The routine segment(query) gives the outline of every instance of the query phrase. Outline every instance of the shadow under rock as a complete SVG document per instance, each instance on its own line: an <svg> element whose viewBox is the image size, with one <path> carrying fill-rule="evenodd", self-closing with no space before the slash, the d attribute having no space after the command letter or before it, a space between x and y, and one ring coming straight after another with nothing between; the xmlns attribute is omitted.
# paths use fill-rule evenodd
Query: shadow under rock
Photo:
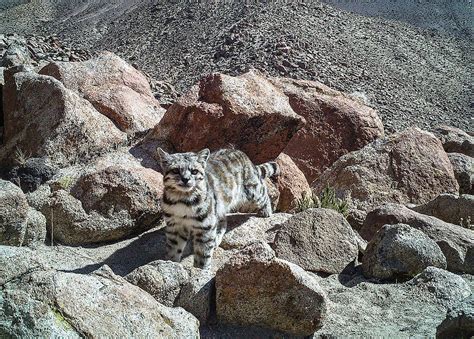
<svg viewBox="0 0 474 339"><path fill-rule="evenodd" d="M123 247L117 250L104 260L95 264L88 265L68 272L83 274L88 274L96 270L105 264L109 266L115 274L122 276L126 275L135 269L156 260L166 260L166 238L164 229L160 229L152 232L145 233L135 240Z"/></svg>

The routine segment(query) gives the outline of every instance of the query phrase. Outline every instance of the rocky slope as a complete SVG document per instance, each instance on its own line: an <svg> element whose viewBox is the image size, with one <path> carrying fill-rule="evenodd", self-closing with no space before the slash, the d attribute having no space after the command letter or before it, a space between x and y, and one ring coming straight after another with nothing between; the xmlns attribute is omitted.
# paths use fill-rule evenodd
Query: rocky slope
<svg viewBox="0 0 474 339"><path fill-rule="evenodd" d="M364 13L382 15L370 17L343 11L319 2L251 4L236 2L216 5L186 4L149 1L88 1L82 2L41 0L13 7L3 11L0 17L0 27L6 32L56 34L74 46L96 50L111 50L126 58L157 79L169 82L182 92L203 75L215 71L237 75L252 67L273 75L282 75L300 79L316 79L332 87L360 97L378 110L388 131L400 130L414 123L424 128L443 123L472 130L474 124L470 94L472 67L472 28L469 22L461 19L468 17L472 8L462 2L454 2L450 8L447 2L431 7L425 4L414 5L404 2L390 3L395 9L389 12L380 0L370 9L361 5L344 8ZM432 18L428 25L417 24L427 17ZM412 15L402 14L407 5ZM438 20L444 24L435 25Z"/></svg>
<svg viewBox="0 0 474 339"><path fill-rule="evenodd" d="M314 81L297 81L252 71L236 76L215 73L205 76L166 110L154 96L147 77L112 52L101 52L83 61L71 61L71 50L61 46L60 54L48 53L55 41L9 37L1 61L3 103L0 152L0 326L0 337L136 337L145 336L222 338L276 336L284 338L370 336L422 337L472 335L472 290L474 286L474 232L472 228L474 196L459 192L472 191L474 177L469 166L459 166L448 154L459 154L472 162L474 136L453 127L440 126L431 133L414 127L386 135L378 113L351 96ZM228 215L228 229L207 270L194 268L190 248L185 249L181 263L166 261L166 241L160 200L163 193L162 176L156 157L157 145L171 152L225 147L229 143L246 152L256 163L276 158L281 167L281 177L267 183L276 213L267 218L241 213ZM326 194L328 182L342 205ZM332 140L326 130L334 130ZM41 58L35 50L45 51Z"/></svg>

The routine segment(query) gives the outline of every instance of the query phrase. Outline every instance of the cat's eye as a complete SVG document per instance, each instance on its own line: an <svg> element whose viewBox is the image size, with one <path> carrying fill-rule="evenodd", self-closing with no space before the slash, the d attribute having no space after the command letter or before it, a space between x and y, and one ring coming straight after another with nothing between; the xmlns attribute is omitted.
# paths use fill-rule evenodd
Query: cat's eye
<svg viewBox="0 0 474 339"><path fill-rule="evenodd" d="M200 172L198 170L194 169L192 171L191 169L191 174L194 175L198 174Z"/></svg>
<svg viewBox="0 0 474 339"><path fill-rule="evenodd" d="M175 174L179 174L180 173L179 169L175 168L176 169L172 169L171 172L171 173Z"/></svg>

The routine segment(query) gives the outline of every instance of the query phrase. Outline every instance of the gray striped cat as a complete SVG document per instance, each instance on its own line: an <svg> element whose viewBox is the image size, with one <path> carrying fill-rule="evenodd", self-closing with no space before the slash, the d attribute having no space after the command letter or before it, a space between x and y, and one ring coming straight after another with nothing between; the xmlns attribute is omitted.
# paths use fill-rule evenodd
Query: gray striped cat
<svg viewBox="0 0 474 339"><path fill-rule="evenodd" d="M173 261L180 261L182 253L188 239L193 238L194 258L194 267L209 268L214 249L220 244L226 230L226 214L241 209L258 211L259 216L267 217L272 214L271 204L264 178L278 174L279 169L275 161L256 166L251 161L242 151L228 149L223 149L210 154L209 150L205 149L197 153L183 153L169 154L158 147L158 154L160 159L163 174L164 190L162 206L166 223L167 251L169 259Z"/></svg>

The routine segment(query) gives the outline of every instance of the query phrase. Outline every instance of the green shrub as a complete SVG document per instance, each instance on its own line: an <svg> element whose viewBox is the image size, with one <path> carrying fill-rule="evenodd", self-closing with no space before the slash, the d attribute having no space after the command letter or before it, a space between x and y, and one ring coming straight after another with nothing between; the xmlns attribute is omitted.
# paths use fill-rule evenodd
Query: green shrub
<svg viewBox="0 0 474 339"><path fill-rule="evenodd" d="M295 212L300 212L310 208L325 208L332 209L344 215L346 218L348 214L348 203L341 199L336 197L335 190L331 187L327 186L321 193L319 196L315 195L314 193L310 195L305 195L295 201Z"/></svg>

